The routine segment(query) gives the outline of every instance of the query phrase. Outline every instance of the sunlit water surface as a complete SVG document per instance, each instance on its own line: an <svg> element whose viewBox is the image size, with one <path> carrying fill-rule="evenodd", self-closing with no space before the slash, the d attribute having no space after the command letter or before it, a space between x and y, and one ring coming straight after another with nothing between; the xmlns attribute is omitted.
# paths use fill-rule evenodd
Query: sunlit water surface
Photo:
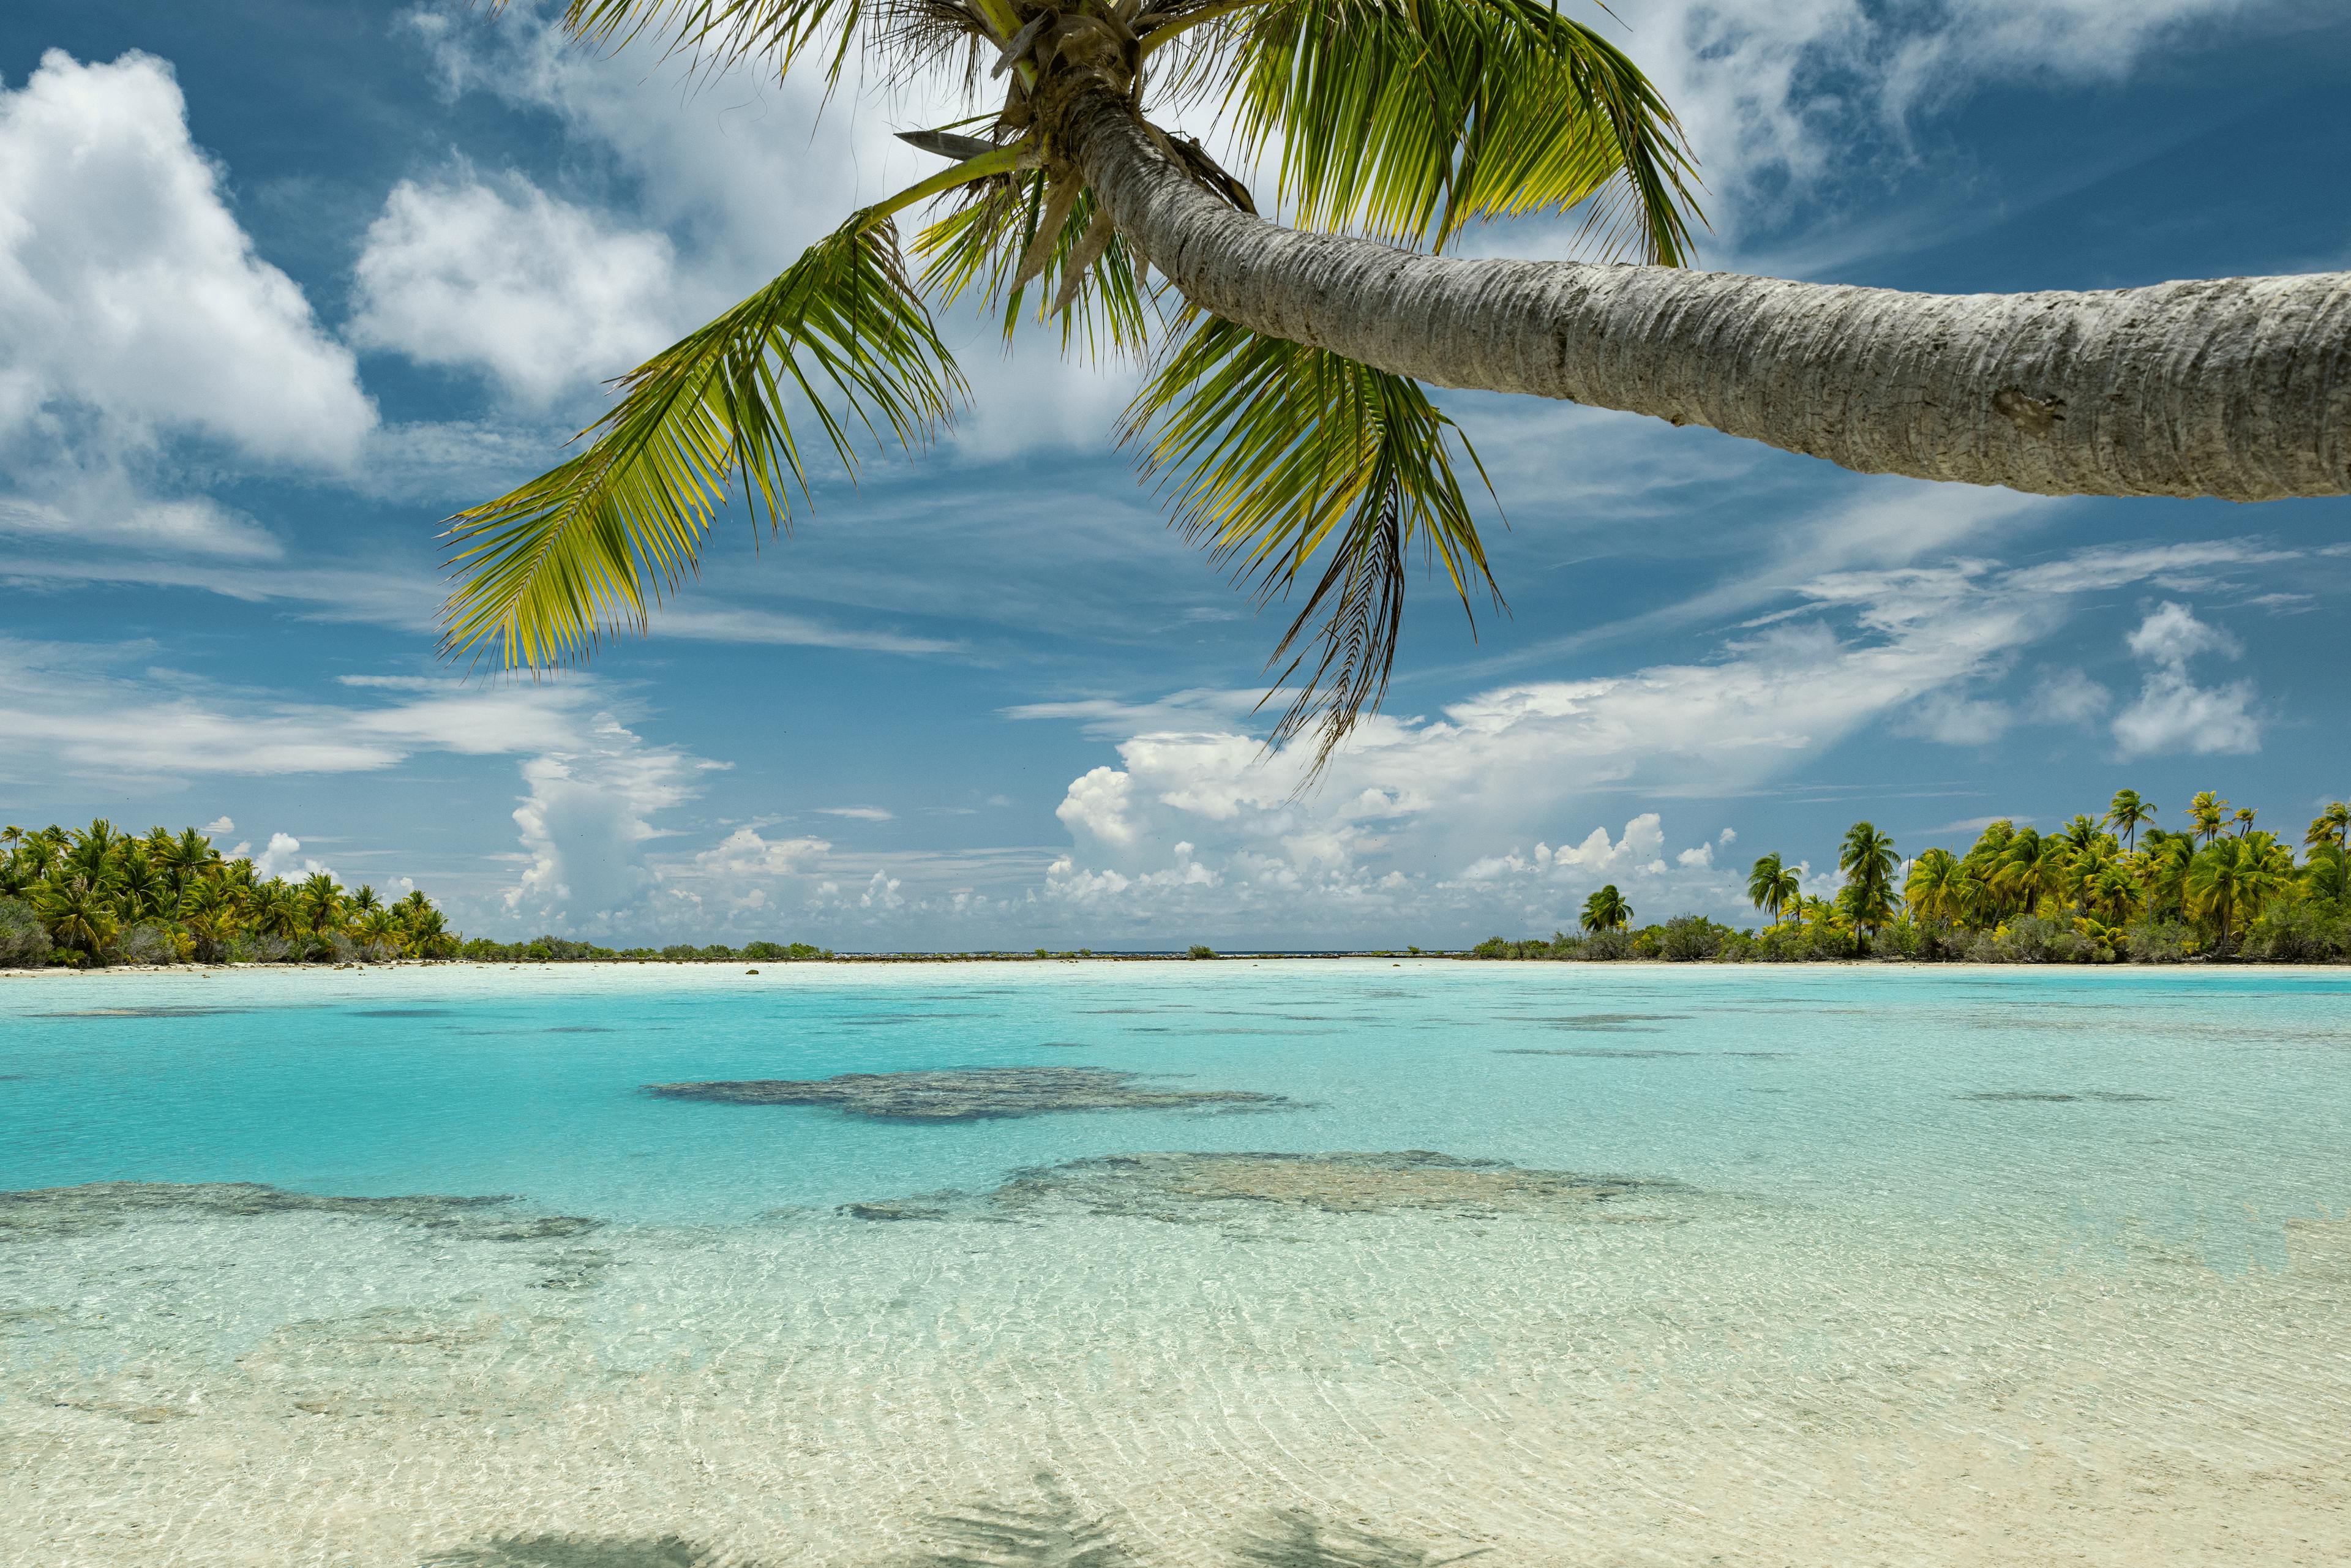
<svg viewBox="0 0 2351 1568"><path fill-rule="evenodd" d="M0 1557L10 1563L618 1568L737 1563L1404 1568L1479 1551L1492 1563L2324 1563L2351 1559L2351 986L2342 972L1797 969L1350 962L261 973L0 978ZM1010 1119L882 1120L834 1107L664 1100L647 1083L1072 1066L1144 1073L1128 1084L1280 1096L1271 1107L1069 1111ZM1110 1158L1261 1153L1385 1156L1312 1161Z"/></svg>

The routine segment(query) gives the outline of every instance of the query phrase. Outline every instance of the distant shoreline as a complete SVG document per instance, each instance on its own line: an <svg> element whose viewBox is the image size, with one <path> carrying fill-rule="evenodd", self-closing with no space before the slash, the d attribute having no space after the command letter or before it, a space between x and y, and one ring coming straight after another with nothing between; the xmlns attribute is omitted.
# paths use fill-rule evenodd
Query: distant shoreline
<svg viewBox="0 0 2351 1568"><path fill-rule="evenodd" d="M1325 962L1504 967L1521 974L1531 967L1526 961L1435 953L1402 956L1378 952L1232 953L1204 960L1176 954L1105 955L1098 952L1086 957L839 955L823 960L551 960L548 961L403 960L361 965L253 963L220 965L120 965L97 968L54 967L0 969L0 981L130 976L204 977L219 975L378 973L406 971L584 973L622 972L777 973L821 969L928 967L960 968L985 966L1180 965ZM1771 968L1796 971L1836 969L1957 972L2047 971L2074 973L2161 971L2244 974L2333 972L2351 969L2346 962L2281 962L2191 959L2179 962L2003 963L1866 958L1730 962L1642 957L1604 960L1559 960L1533 966L1540 968L1716 970Z"/></svg>

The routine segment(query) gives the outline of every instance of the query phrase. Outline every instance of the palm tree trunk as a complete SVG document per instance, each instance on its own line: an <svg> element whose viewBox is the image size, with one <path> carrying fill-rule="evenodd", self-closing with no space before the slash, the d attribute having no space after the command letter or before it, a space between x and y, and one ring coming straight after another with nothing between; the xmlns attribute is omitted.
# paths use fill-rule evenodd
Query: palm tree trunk
<svg viewBox="0 0 2351 1568"><path fill-rule="evenodd" d="M1653 267L1437 258L1369 241L1297 232L1244 214L1209 194L1158 147L1122 99L1097 88L1077 96L1060 120L1061 138L1123 235L1195 305L1239 325L1438 385L1534 394L1704 425L1855 468L2053 494L2211 496L2244 501L2351 493L2351 273L2180 282L2099 293L1937 296Z"/></svg>

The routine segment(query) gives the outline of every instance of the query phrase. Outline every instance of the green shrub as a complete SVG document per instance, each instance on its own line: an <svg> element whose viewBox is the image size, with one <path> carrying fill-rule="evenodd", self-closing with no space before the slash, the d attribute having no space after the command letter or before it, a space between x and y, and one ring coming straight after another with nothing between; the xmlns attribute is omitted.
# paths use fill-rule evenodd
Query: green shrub
<svg viewBox="0 0 2351 1568"><path fill-rule="evenodd" d="M2182 961L2194 950L2193 933L2180 922L2147 915L2130 924L2126 929L2125 943L2130 960L2143 963L2175 963Z"/></svg>
<svg viewBox="0 0 2351 1568"><path fill-rule="evenodd" d="M47 963L54 945L31 905L15 897L0 897L0 967L34 967Z"/></svg>
<svg viewBox="0 0 2351 1568"><path fill-rule="evenodd" d="M2283 963L2338 962L2351 956L2351 922L2334 910L2314 902L2275 902L2254 921L2247 933L2241 954L2247 958Z"/></svg>

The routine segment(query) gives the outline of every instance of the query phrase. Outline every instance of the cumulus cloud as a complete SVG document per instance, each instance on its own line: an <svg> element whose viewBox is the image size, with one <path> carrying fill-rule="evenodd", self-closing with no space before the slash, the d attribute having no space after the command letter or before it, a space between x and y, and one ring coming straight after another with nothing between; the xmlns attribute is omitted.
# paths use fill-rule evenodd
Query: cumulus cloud
<svg viewBox="0 0 2351 1568"><path fill-rule="evenodd" d="M653 889L655 876L646 862L645 845L661 834L651 818L692 798L697 761L678 749L651 745L607 714L599 714L564 746L530 758L520 768L527 791L513 813L529 864L505 897L506 912L533 927L603 935L628 928Z"/></svg>
<svg viewBox="0 0 2351 1568"><path fill-rule="evenodd" d="M2260 723L2252 711L2256 695L2252 682L2242 680L2214 687L2199 686L2190 675L2189 662L2206 654L2233 659L2242 654L2241 643L2227 630L2199 620L2187 604L2168 601L2159 604L2125 641L2131 653L2148 665L2138 697L2115 716L2112 728L2124 758L2163 754L2245 754L2260 749Z"/></svg>
<svg viewBox="0 0 2351 1568"><path fill-rule="evenodd" d="M2044 678L2035 688L2029 703L2034 717L2043 722L2064 726L2078 726L2101 716L2112 705L2113 695L2105 687L2077 669L2057 672Z"/></svg>
<svg viewBox="0 0 2351 1568"><path fill-rule="evenodd" d="M192 142L183 97L168 63L134 51L111 63L84 64L52 49L22 88L0 90L0 436L72 436L134 445L170 433L213 437L256 459L340 466L354 459L375 420L348 350L320 332L303 293L282 271L260 259L223 198L218 170Z"/></svg>
<svg viewBox="0 0 2351 1568"><path fill-rule="evenodd" d="M571 144L608 161L626 176L627 193L604 210L538 196L562 214L560 236L576 246L568 264L646 284L644 245L665 236L677 246L665 278L667 314L644 309L654 290L630 290L620 318L691 325L740 298L840 224L853 209L936 172L936 160L895 140L895 128L947 123L971 112L956 72L929 72L880 85L852 57L838 95L829 95L820 72L799 71L779 83L764 68L713 68L639 47L616 56L572 47L551 24L552 6L516 5L487 23L477 9L451 4L410 14L450 96L485 94L556 116ZM974 392L946 441L956 454L989 461L1042 446L1100 446L1141 371L1134 363L1093 367L1061 354L1053 334L1029 330L1007 354L987 313L967 304L942 321ZM525 322L568 315L559 266L528 260L503 273L469 257L445 276L451 298L465 306L503 292ZM584 345L573 358L550 346L548 367L579 379L615 375L643 356L598 359ZM514 187L490 193L475 184L469 200L485 219L501 194L512 220L538 224L536 204ZM471 246L484 264L498 260L497 246ZM540 371L538 355L517 351L513 363ZM428 235L413 248L428 256L441 248ZM403 351L421 331L384 343Z"/></svg>
<svg viewBox="0 0 2351 1568"><path fill-rule="evenodd" d="M282 878L296 879L316 873L334 874L331 867L315 858L301 855L301 841L288 832L273 832L265 849L259 853L251 857L256 875L261 879ZM246 846L239 845L237 853L242 854Z"/></svg>
<svg viewBox="0 0 2351 1568"><path fill-rule="evenodd" d="M2071 618L2083 596L2196 564L2211 570L2275 555L2253 544L2224 541L2146 550L2099 549L2016 569L1981 559L1896 570L1823 573L1803 585L1795 609L1726 636L1710 658L1580 680L1513 683L1474 694L1426 717L1367 720L1311 790L1294 754L1271 754L1234 722L1260 693L1194 693L1134 706L1102 700L1016 709L1019 716L1077 718L1115 739L1118 760L1076 777L1058 809L1073 847L1050 871L1047 895L1098 911L1190 910L1343 928L1382 910L1499 907L1530 888L1635 878L1670 888L1683 907L1736 908L1737 890L1715 861L1736 835L1670 846L1657 810L1634 814L1620 834L1579 826L1580 838L1555 833L1605 796L1723 798L1767 787L1873 725L1958 745L1983 745L2015 721L2013 707L1977 693ZM2251 738L2250 686L2204 693L2186 679L2186 659L2234 647L2225 633L2167 607L2132 633L2132 647L2156 664L2140 703L2115 721L2127 749L2168 736L2206 749L2241 748ZM2056 683L2056 700L2071 713L2093 714L2098 698L2076 681Z"/></svg>
<svg viewBox="0 0 2351 1568"><path fill-rule="evenodd" d="M348 331L360 346L399 352L422 364L483 371L520 400L542 405L576 388L598 383L636 365L678 336L683 319L673 246L664 234L619 226L608 216L551 197L518 173L488 181L462 167L440 182L401 181L370 228L355 272L357 309Z"/></svg>

